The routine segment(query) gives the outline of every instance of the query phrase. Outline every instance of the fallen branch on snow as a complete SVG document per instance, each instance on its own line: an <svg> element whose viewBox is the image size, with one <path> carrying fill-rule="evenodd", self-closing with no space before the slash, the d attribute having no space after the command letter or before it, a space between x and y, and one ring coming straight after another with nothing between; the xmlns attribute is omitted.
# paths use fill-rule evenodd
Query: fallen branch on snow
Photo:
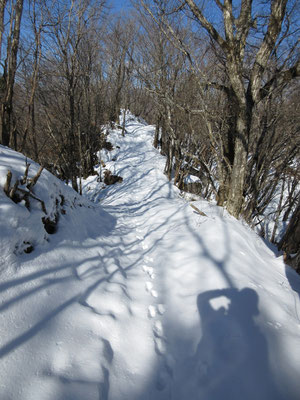
<svg viewBox="0 0 300 400"><path fill-rule="evenodd" d="M190 205L196 212L197 213L202 216L208 217L207 216L207 215L196 207L196 206L190 203Z"/></svg>

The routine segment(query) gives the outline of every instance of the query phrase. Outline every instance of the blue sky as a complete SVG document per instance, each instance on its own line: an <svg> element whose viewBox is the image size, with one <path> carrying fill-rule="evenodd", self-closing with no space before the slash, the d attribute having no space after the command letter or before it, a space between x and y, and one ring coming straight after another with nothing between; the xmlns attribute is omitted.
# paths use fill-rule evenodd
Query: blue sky
<svg viewBox="0 0 300 400"><path fill-rule="evenodd" d="M130 0L111 0L110 2L114 8L114 9L119 10L125 9L131 6L130 4Z"/></svg>

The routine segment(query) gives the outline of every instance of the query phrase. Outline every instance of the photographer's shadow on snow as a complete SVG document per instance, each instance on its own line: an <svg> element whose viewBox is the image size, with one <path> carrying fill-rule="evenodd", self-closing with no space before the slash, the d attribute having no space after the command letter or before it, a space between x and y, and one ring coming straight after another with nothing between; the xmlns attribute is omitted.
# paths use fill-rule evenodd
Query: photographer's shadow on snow
<svg viewBox="0 0 300 400"><path fill-rule="evenodd" d="M253 289L247 288L240 290L233 288L226 289L206 291L198 295L197 304L201 322L201 338L194 356L190 359L187 376L191 379L190 382L196 382L198 387L190 388L194 393L199 393L199 399L228 399L233 400L238 399L261 400L282 398L279 393L269 368L267 341L253 319L259 315L258 303L259 299L257 294Z"/></svg>

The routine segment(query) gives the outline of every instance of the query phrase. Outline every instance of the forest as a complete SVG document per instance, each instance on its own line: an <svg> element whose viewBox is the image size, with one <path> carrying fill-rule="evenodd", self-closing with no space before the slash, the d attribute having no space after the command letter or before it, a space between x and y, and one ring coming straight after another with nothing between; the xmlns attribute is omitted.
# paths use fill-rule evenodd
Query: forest
<svg viewBox="0 0 300 400"><path fill-rule="evenodd" d="M0 143L26 155L81 192L80 180L94 174L94 166L98 163L97 152L106 145L107 128L117 126L126 136L125 118L119 120L120 110L128 110L156 127L154 145L166 158L165 173L179 189L192 192L225 208L232 216L242 219L285 253L286 262L300 270L300 81L299 33L300 27L300 3L296 0L212 0L206 1L182 0L133 0L127 12L115 11L107 0L0 0ZM186 181L190 174L199 178L197 184Z"/></svg>

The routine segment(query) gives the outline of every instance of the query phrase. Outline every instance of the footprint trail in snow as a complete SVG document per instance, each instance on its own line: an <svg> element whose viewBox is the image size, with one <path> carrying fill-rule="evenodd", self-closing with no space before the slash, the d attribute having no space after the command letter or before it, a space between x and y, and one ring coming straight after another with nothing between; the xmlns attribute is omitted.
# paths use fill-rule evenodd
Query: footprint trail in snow
<svg viewBox="0 0 300 400"><path fill-rule="evenodd" d="M128 113L125 138L119 130L113 130L108 137L114 148L111 152L103 150L100 156L107 168L124 179L122 183L102 188L95 175L83 182L84 194L98 205L88 203L89 207L79 207L61 216L58 231L42 249L40 245L32 254L22 255L0 282L1 301L0 324L0 399L20 400L196 400L200 398L216 400L284 399L298 400L300 389L299 372L300 368L299 327L298 319L300 284L292 271L287 274L283 263L254 233L215 206L199 199L195 204L207 217L197 215L163 173L165 160L152 145L155 128L143 124ZM25 207L26 218L31 218Z"/></svg>

